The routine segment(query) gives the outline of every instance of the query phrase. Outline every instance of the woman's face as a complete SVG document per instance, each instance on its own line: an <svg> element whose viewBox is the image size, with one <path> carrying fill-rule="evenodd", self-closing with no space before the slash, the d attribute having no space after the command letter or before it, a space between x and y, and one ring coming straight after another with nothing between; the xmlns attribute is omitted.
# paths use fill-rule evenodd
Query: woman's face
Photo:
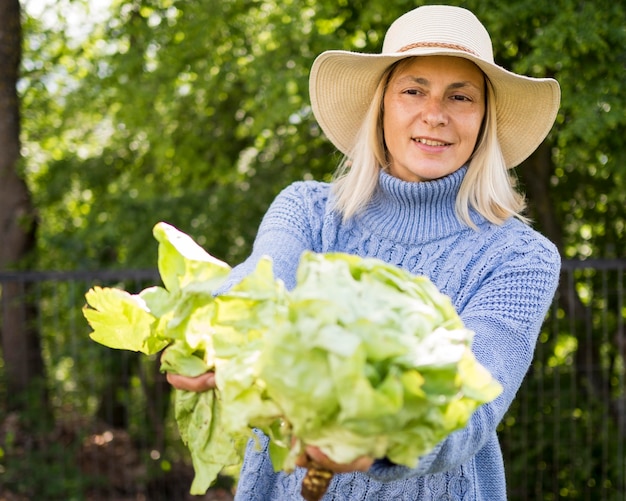
<svg viewBox="0 0 626 501"><path fill-rule="evenodd" d="M388 156L390 174L405 181L428 181L446 176L457 170L467 162L474 150L485 111L485 83L483 73L474 63L462 58L446 56L415 57L399 67L393 72L384 95L383 130Z"/></svg>

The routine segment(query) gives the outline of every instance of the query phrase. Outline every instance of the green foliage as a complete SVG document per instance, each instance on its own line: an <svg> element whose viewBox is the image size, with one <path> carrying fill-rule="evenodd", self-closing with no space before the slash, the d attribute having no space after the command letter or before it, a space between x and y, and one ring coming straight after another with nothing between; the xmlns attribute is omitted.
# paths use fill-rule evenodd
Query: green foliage
<svg viewBox="0 0 626 501"><path fill-rule="evenodd" d="M44 220L40 242L49 250L59 249L58 256L48 255L44 265L57 267L74 266L148 265L154 261L145 244L149 236L137 228L151 228L157 220L166 220L196 235L200 243L233 262L244 257L262 214L279 189L292 180L307 175L318 177L332 170L335 162L312 122L306 99L308 67L315 51L306 33L292 33L294 23L315 32L310 18L314 11L290 4L275 9L261 3L205 2L184 3L154 2L116 4L117 15L74 52L65 47L69 59L80 59L82 71L73 91L63 93L64 106L60 114L61 127L50 140L59 146L58 152L44 151L42 165L28 167ZM81 259L64 264L61 257L70 252ZM51 72L65 72L63 66L55 65ZM220 16L209 16L207 12L220 12Z"/></svg>
<svg viewBox="0 0 626 501"><path fill-rule="evenodd" d="M562 499L602 499L616 501L623 499L624 480L623 459L624 442L610 411L612 405L608 390L599 394L595 389L581 383L577 373L583 369L574 361L574 353L557 362L551 354L555 341L544 332L532 370L519 393L499 431L507 468L507 478L509 485L509 499L513 501L529 499L547 501ZM608 373L607 368L599 368L597 372Z"/></svg>
<svg viewBox="0 0 626 501"><path fill-rule="evenodd" d="M66 445L59 443L49 443L46 447L30 451L26 462L20 453L12 449L10 445L6 453L7 469L3 477L3 488L28 498L61 499L76 500L83 499L82 494L90 485L94 485L94 479L86 476L79 470L71 453L77 450L68 451ZM28 482L23 481L27 478Z"/></svg>
<svg viewBox="0 0 626 501"><path fill-rule="evenodd" d="M87 478L82 474L75 461L75 456L81 441L68 446L63 437L56 434L53 425L44 417L49 410L41 408L39 396L40 392L36 390L16 397L27 399L31 403L30 407L23 406L27 411L20 413L14 412L8 415L2 412L0 422L0 486L27 499L42 497L46 499L79 499L75 495L94 483L94 478Z"/></svg>
<svg viewBox="0 0 626 501"><path fill-rule="evenodd" d="M357 2L206 0L187 2L172 0L113 1L108 18L77 43L62 26L47 29L31 17L25 20L26 40L23 81L24 147L28 177L41 218L39 267L64 268L148 266L154 261L149 228L164 219L194 236L200 244L232 264L246 256L263 212L279 190L293 180L311 177L328 179L340 158L322 137L309 108L307 74L315 56L327 48L378 52L388 23L415 4L407 1L362 0ZM500 2L499 0L456 2L475 11L492 32L498 62L509 68L535 76L555 76L563 88L562 108L552 134L554 206L562 223L567 257L620 256L624 223L626 154L621 143L626 131L625 98L620 90L626 75L626 10L621 3L607 0L580 3L573 0Z"/></svg>
<svg viewBox="0 0 626 501"><path fill-rule="evenodd" d="M595 0L591 2L578 2L570 0L555 1L476 2L477 11L491 29L496 49L496 60L510 69L535 76L552 76L560 82L562 90L562 106L550 139L553 149L553 165L551 183L554 207L560 222L565 243L564 256L572 258L623 256L623 234L626 220L624 183L626 172L626 149L622 146L626 132L626 96L620 90L626 77L626 8L624 4L610 0Z"/></svg>

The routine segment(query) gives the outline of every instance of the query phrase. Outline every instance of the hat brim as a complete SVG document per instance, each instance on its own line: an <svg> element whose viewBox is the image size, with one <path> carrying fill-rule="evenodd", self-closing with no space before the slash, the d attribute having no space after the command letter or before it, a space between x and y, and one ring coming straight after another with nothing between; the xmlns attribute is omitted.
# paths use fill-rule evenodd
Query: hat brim
<svg viewBox="0 0 626 501"><path fill-rule="evenodd" d="M422 48L399 53L381 54L367 54L337 50L326 51L317 57L311 69L309 87L311 103L314 115L326 136L343 154L349 155L355 141L356 135L365 117L380 79L387 68L396 61L409 57L438 55L462 57L475 63L489 79L495 92L498 137L507 168L515 167L525 160L543 141L551 129L559 109L560 97L560 87L556 80L549 78L534 78L516 74L461 50L434 48Z"/></svg>

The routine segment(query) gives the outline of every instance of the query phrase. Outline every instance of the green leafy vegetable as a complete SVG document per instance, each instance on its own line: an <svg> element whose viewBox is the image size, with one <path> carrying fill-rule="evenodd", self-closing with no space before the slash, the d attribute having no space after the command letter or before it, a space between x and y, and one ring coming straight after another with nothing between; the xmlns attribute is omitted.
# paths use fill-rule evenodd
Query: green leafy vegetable
<svg viewBox="0 0 626 501"><path fill-rule="evenodd" d="M223 390L224 419L232 428L253 423L291 451L278 451L272 458L276 469L291 469L304 444L317 445L335 462L346 463L364 455L389 458L393 462L411 467L449 433L464 426L476 407L497 397L502 388L476 360L470 349L473 333L465 328L449 300L425 277L417 276L375 259L366 259L339 253L322 255L308 252L302 256L295 288L279 302L272 298L246 303L236 315L222 315L222 301L232 310L245 293L261 298L268 282L255 279L255 272L239 287L217 299L216 324L235 324L239 333L257 331L263 323L262 343L252 356L233 358L225 371L217 372L217 383ZM232 375L244 375L245 382L234 384ZM266 401L278 407L279 414L273 415L270 409ZM237 417L244 411L245 420ZM298 440L294 447L291 438Z"/></svg>
<svg viewBox="0 0 626 501"><path fill-rule="evenodd" d="M190 450L196 474L191 494L203 494L224 466L238 463L242 447L254 427L271 437L270 453L275 470L291 470L305 445L317 445L335 462L345 463L362 456L386 457L393 462L411 467L449 433L463 427L478 406L494 399L502 392L499 384L478 362L470 349L473 333L466 329L450 301L426 277L416 276L380 260L337 253L325 254L303 253L297 273L297 286L290 292L273 276L271 260L263 258L253 273L219 297L213 294L229 275L231 267L207 254L191 238L163 222L153 229L159 244L159 269L165 288L152 287L135 296L116 289L93 288L86 295L85 315L93 329L93 340L114 348L154 353L164 348L160 369L192 376L215 369L217 390L199 394L176 390L176 417L182 438Z"/></svg>
<svg viewBox="0 0 626 501"><path fill-rule="evenodd" d="M153 234L159 243L158 268L165 287L149 287L135 296L119 289L95 287L86 293L87 306L83 308L84 315L93 329L91 336L93 340L112 348L139 351L148 355L157 353L165 348L161 358L161 370L194 377L217 367L212 344L213 338L212 318L214 314L215 302L213 292L230 273L230 266L208 254L187 235L164 222L154 226ZM191 489L191 494L204 494L225 466L239 464L242 437L222 433L221 412L217 392L213 391L199 394L176 390L175 415L182 440L189 448L196 474Z"/></svg>

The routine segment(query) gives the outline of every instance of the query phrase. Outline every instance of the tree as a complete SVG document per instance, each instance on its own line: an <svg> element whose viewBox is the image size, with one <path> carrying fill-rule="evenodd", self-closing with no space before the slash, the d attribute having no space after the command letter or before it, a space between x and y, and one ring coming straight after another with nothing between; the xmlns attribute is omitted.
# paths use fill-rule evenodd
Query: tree
<svg viewBox="0 0 626 501"><path fill-rule="evenodd" d="M27 186L20 174L20 117L17 85L21 60L21 32L20 5L18 0L1 0L0 5L0 240L0 271L18 267L34 248L36 223L35 212ZM7 394L14 396L9 403L10 408L24 407L25 402L14 397L25 395L30 388L43 380L44 370L38 333L30 323L34 306L28 299L28 292L18 282L7 282L2 291L1 342L5 367ZM46 409L45 400L37 399ZM42 392L43 385L39 385L38 393Z"/></svg>
<svg viewBox="0 0 626 501"><path fill-rule="evenodd" d="M150 229L157 220L167 220L194 236L211 252L233 263L246 256L261 216L274 195L289 182L305 177L328 178L339 160L331 145L323 138L308 105L308 71L315 56L328 48L378 52L388 23L414 4L403 2L363 1L249 2L244 0L183 2L156 0L131 0L114 3L110 19L79 46L61 45L60 31L45 35L57 37L56 43L39 43L28 52L28 60L42 60L48 76L62 75L48 91L35 93L29 84L24 96L28 128L25 147L39 156L28 177L45 222L38 242L47 248L41 267L150 266L155 260ZM624 7L610 0L583 3L571 0L498 2L494 0L462 2L483 20L492 34L497 61L505 67L531 75L557 77L563 88L562 107L555 128L541 149L518 169L530 199L530 213L540 229L561 246L564 257L619 256L620 238L625 221L623 191L625 154L618 141L624 131L624 99L619 91L624 75ZM62 256L68 252L80 258L69 261Z"/></svg>

